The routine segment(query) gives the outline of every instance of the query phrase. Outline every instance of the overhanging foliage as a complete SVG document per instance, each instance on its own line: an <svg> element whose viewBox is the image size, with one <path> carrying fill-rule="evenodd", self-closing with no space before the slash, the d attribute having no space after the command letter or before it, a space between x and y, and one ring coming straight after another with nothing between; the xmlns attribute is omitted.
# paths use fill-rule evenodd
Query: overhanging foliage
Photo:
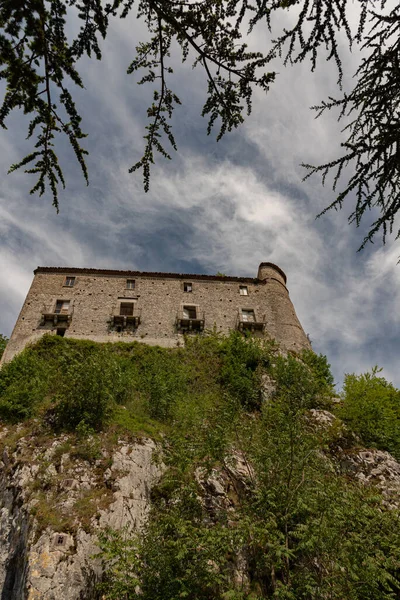
<svg viewBox="0 0 400 600"><path fill-rule="evenodd" d="M0 77L7 85L3 104L0 110L0 125L5 128L8 114L18 107L31 117L27 137L37 136L32 152L11 167L11 171L23 167L38 178L30 191L44 194L47 184L51 190L54 204L58 210L58 187L65 184L55 145L60 135L66 134L87 182L86 151L81 142L85 136L71 88L84 85L78 70L78 61L83 55L102 59L101 43L113 19L138 17L144 20L149 34L147 41L134 40L134 55L127 74L138 74L140 84L150 83L153 87L153 97L149 107L143 156L131 167L130 171L142 170L145 190L149 190L150 170L157 152L169 159L168 145L177 149L171 125L173 110L182 102L172 87L173 74L170 59L173 42L180 50L183 61L190 59L196 67L203 69L208 83L202 114L208 118L208 134L218 122L219 130L217 139L240 125L250 110L255 86L267 92L275 76L268 63L281 56L285 64L309 61L313 71L321 58L336 62L339 87L343 79L343 62L341 54L341 38L343 34L350 48L360 47L366 52L355 77L355 88L338 98L326 100L317 108L320 113L338 107L341 120L349 115L350 121L344 124L347 139L337 159L319 166L307 165L309 175L321 173L324 182L328 172L334 172L334 189L346 179L336 199L328 208L341 208L345 199L357 201L348 220L359 225L367 210L375 208L379 214L361 246L381 231L384 237L392 231L399 206L399 175L398 56L400 8L384 0L284 0L167 0L116 0L106 4L98 0L4 0L0 7ZM249 50L244 40L247 32L250 38L256 25L269 32L271 49L266 53ZM293 14L293 27L276 33L275 18L282 10ZM66 25L72 18L81 22L80 32L72 40L67 36ZM353 32L349 23L349 10L358 8L358 26Z"/></svg>

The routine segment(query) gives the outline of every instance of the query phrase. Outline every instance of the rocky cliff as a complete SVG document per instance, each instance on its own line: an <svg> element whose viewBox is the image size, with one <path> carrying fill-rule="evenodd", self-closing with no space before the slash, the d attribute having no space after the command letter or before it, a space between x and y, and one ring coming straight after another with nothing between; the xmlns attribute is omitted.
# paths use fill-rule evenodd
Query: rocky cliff
<svg viewBox="0 0 400 600"><path fill-rule="evenodd" d="M10 430L4 429L1 433L4 448L0 468L1 483L0 504L0 586L2 600L72 600L97 598L96 584L102 573L101 561L95 556L98 552L96 531L107 527L137 530L142 527L149 509L150 490L163 468L153 462L154 441L145 439L132 444L120 439L112 449L101 449L99 458L84 456L84 451L91 453L90 440L85 441L85 449L76 447L66 435L51 439L40 440L34 434L28 435L20 428L10 434Z"/></svg>
<svg viewBox="0 0 400 600"><path fill-rule="evenodd" d="M103 562L98 556L99 550L97 533L106 529L139 531L146 522L151 502L151 489L159 480L165 468L160 459L155 442L147 438L135 441L102 439L95 442L89 438L77 443L75 437L66 435L44 439L20 426L15 428L3 428L0 435L3 449L0 467L1 486L0 501L0 587L2 600L93 600L101 597L97 584L101 581L104 568ZM400 508L400 464L387 452L362 448L341 423L341 434L325 457L340 471L368 486L376 486L383 495L383 504L390 509ZM240 504L240 498L254 486L255 472L242 453L233 450L220 467L209 470L198 468L195 475L204 508L211 523L223 509L233 515ZM245 553L241 553L232 562L232 579L242 590L248 588L250 575ZM337 418L327 411L312 409L309 414L316 427L327 431L338 424ZM266 387L267 395L271 395L272 385L268 380ZM349 446L349 438L356 444Z"/></svg>
<svg viewBox="0 0 400 600"><path fill-rule="evenodd" d="M195 600L327 600L391 600L400 590L400 536L398 528L400 479L398 422L400 393L376 374L352 378L340 399L334 398L333 380L326 359L307 351L298 356L283 353L276 344L234 334L226 338L216 334L188 339L185 348L169 350L136 344L101 344L49 338L26 350L0 371L0 480L0 578L1 600L175 600L180 597Z"/></svg>

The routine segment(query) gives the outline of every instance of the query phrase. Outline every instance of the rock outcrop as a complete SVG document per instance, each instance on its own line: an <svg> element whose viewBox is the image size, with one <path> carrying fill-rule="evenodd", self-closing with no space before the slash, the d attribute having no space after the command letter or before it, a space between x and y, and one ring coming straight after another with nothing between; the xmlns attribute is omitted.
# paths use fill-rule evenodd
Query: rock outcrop
<svg viewBox="0 0 400 600"><path fill-rule="evenodd" d="M345 424L328 411L314 409L310 410L310 417L317 427L330 431L335 428L330 456L336 464L340 472L353 478L365 485L374 486L379 490L383 498L383 504L390 509L400 509L400 463L388 452L372 448L368 449L362 447L359 439L353 432L349 431Z"/></svg>
<svg viewBox="0 0 400 600"><path fill-rule="evenodd" d="M44 442L35 449L32 436L21 436L11 452L5 445L0 466L0 580L1 600L73 600L98 598L97 585L102 573L101 561L95 556L99 551L96 532L105 527L139 529L145 521L149 508L151 487L160 477L162 466L154 463L153 456L156 446L152 440L146 439L136 443L119 440L112 450L99 450L99 458L94 457L93 440L88 439L80 449L72 445L68 435ZM92 454L90 461L79 456L85 451ZM4 430L1 435L7 441L8 431Z"/></svg>
<svg viewBox="0 0 400 600"><path fill-rule="evenodd" d="M81 440L74 436L44 436L39 430L35 433L21 426L2 430L0 434L2 457L0 464L0 600L96 600L100 598L97 585L103 574L103 565L99 557L98 532L107 528L141 530L149 513L151 488L160 478L164 469L163 464L155 461L157 446L150 438L134 441L112 439L106 434ZM331 443L327 445L326 457L338 471L366 485L373 485L380 489L386 508L400 508L400 464L387 452L362 448L357 438L332 414L325 410L310 410L310 419L318 429L325 430ZM232 521L243 497L256 485L256 475L243 454L233 449L218 468L207 470L199 467L195 472L199 493L210 522L215 521L222 510ZM246 555L232 557L232 578L241 591L249 590L250 582ZM272 392L266 389L266 395L272 396Z"/></svg>
<svg viewBox="0 0 400 600"><path fill-rule="evenodd" d="M383 503L387 508L400 509L400 463L388 452L375 449L354 449L342 453L340 460L342 470L347 473L354 476L357 480L366 485L373 485L378 488L383 497Z"/></svg>

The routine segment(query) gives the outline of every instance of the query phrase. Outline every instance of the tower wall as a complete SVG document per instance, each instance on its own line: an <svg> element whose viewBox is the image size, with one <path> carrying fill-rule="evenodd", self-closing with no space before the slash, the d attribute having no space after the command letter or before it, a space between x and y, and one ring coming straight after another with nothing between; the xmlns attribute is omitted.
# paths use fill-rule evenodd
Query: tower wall
<svg viewBox="0 0 400 600"><path fill-rule="evenodd" d="M267 262L263 262L259 265L257 277L260 281L271 280L271 279L276 280L286 286L287 279L286 275L281 268L272 263Z"/></svg>
<svg viewBox="0 0 400 600"><path fill-rule="evenodd" d="M268 332L286 349L299 352L303 349L310 349L311 345L303 329L297 316L286 285L287 278L284 272L276 265L267 262L259 264L258 275L258 279L264 282L266 287L266 302L270 309L271 319L267 326Z"/></svg>

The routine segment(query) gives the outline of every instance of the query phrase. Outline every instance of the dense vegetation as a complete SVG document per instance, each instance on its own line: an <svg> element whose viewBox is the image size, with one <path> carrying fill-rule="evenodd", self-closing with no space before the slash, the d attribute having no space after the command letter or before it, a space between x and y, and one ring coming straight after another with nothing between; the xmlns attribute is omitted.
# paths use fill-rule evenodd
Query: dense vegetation
<svg viewBox="0 0 400 600"><path fill-rule="evenodd" d="M8 338L2 334L0 334L0 358L1 358L3 354L8 341Z"/></svg>
<svg viewBox="0 0 400 600"><path fill-rule="evenodd" d="M159 437L167 470L152 494L152 507L147 529L135 537L131 532L104 531L101 542L107 572L102 591L107 600L175 600L179 598L227 600L295 599L366 600L399 598L400 537L397 512L382 509L380 494L342 475L332 450L337 431L315 429L310 420L310 408L331 408L332 378L325 358L306 351L301 357L282 355L273 343L247 339L236 333L226 338L217 335L188 339L185 349L166 350L139 344L99 344L45 336L36 346L28 348L0 372L0 416L9 422L36 418L52 431L77 429L81 432L112 427ZM397 391L374 373L367 376L347 376L344 399L338 410L349 424L359 423L358 435L381 447L395 439L384 427L396 414ZM237 456L248 466L248 475L231 490L230 502L217 501L207 506L201 481L231 472ZM367 394L383 410L375 410L361 422L357 414L367 412L361 403ZM369 417L378 420L377 429L365 427Z"/></svg>
<svg viewBox="0 0 400 600"><path fill-rule="evenodd" d="M339 415L349 426L356 433L360 436L364 444L374 446L380 449L388 450L400 461L400 391L378 374L379 370L375 368L372 372L360 375L350 374L346 375L344 384L343 403L339 411Z"/></svg>

